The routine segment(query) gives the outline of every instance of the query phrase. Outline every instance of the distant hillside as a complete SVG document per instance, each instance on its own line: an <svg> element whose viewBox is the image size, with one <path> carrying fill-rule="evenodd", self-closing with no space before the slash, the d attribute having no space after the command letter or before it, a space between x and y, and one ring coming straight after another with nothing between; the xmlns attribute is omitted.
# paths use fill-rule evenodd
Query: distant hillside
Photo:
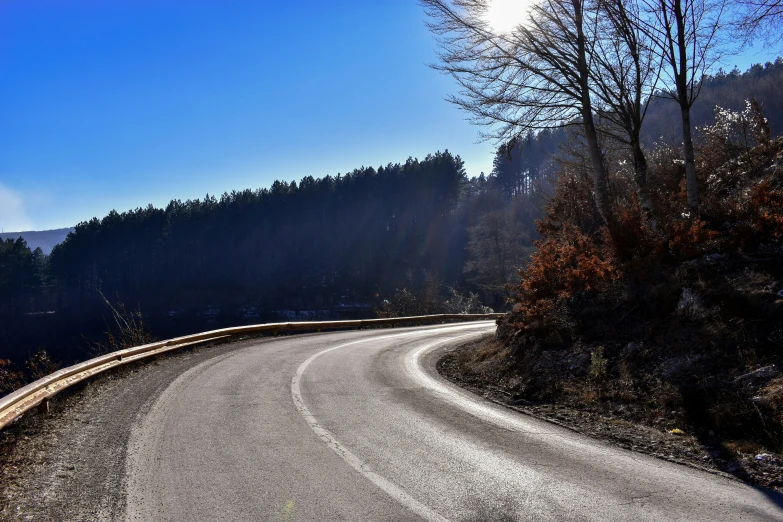
<svg viewBox="0 0 783 522"><path fill-rule="evenodd" d="M734 111L742 111L745 107L745 100L756 98L761 105L764 115L768 119L773 136L783 135L783 99L780 95L780 86L783 81L783 58L777 58L774 63L756 64L744 72L735 69L727 73L722 70L707 79L697 100L692 109L691 119L695 127L695 137L701 136L698 127L713 124L716 106ZM659 98L652 103L644 124L643 139L649 148L657 141L673 144L681 143L681 118L678 105L667 98Z"/></svg>
<svg viewBox="0 0 783 522"><path fill-rule="evenodd" d="M64 241L69 232L74 231L74 228L53 229L55 230L37 231L9 232L0 233L0 240L11 239L16 239L21 236L32 251L39 246L46 255L50 254L54 246Z"/></svg>

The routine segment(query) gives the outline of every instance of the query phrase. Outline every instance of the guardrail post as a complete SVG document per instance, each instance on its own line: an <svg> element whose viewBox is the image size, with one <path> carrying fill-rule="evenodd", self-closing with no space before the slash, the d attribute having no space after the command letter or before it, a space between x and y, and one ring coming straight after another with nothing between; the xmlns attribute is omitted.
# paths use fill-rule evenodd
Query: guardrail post
<svg viewBox="0 0 783 522"><path fill-rule="evenodd" d="M44 398L38 406L38 413L41 414L48 414L50 411L50 402L49 398Z"/></svg>
<svg viewBox="0 0 783 522"><path fill-rule="evenodd" d="M278 330L273 330L273 336L276 337L278 336Z"/></svg>

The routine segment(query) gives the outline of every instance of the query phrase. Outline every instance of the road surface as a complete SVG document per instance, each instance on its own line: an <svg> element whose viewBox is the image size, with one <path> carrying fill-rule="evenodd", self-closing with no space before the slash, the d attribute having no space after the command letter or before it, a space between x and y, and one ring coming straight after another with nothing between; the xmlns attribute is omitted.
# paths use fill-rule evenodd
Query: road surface
<svg viewBox="0 0 783 522"><path fill-rule="evenodd" d="M783 520L781 498L738 482L615 447L485 401L440 378L434 364L443 349L494 329L491 321L440 326L331 333L250 342L207 356L163 385L149 386L149 397L127 407L128 435L118 450L123 476L114 494L123 496L121 502L100 502L106 509L95 517L133 521L270 520L364 521L683 520ZM146 388L137 385L134 397Z"/></svg>

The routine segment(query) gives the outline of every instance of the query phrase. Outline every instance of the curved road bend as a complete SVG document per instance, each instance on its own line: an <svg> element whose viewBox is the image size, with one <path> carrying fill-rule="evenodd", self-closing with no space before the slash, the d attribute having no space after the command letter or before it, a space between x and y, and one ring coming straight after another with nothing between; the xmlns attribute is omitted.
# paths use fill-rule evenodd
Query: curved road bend
<svg viewBox="0 0 783 522"><path fill-rule="evenodd" d="M245 347L195 366L174 380L136 421L127 449L127 521L194 520L319 520L384 521L388 520L469 521L494 520L783 520L782 509L760 491L727 479L609 446L542 421L493 405L446 382L434 370L439 348L493 330L493 323L485 322L420 328L337 333L286 338Z"/></svg>

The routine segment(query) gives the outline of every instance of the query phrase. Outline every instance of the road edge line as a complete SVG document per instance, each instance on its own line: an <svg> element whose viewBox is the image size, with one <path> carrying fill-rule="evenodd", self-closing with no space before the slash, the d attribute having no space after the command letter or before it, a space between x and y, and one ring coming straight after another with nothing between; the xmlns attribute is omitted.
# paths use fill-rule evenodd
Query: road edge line
<svg viewBox="0 0 783 522"><path fill-rule="evenodd" d="M316 359L322 355L341 348L370 341L420 334L423 332L415 331L358 340L325 349L311 356L299 366L291 382L291 393L294 404L297 410L312 430L322 441L355 470L403 506L430 522L449 522L449 520L434 511L411 496L398 486L382 476L368 469L367 465L347 448L341 444L333 434L322 426L306 406L301 392L300 383L305 370ZM466 335L454 337L437 342L435 345L453 341L462 337L473 336L477 334L472 333Z"/></svg>

